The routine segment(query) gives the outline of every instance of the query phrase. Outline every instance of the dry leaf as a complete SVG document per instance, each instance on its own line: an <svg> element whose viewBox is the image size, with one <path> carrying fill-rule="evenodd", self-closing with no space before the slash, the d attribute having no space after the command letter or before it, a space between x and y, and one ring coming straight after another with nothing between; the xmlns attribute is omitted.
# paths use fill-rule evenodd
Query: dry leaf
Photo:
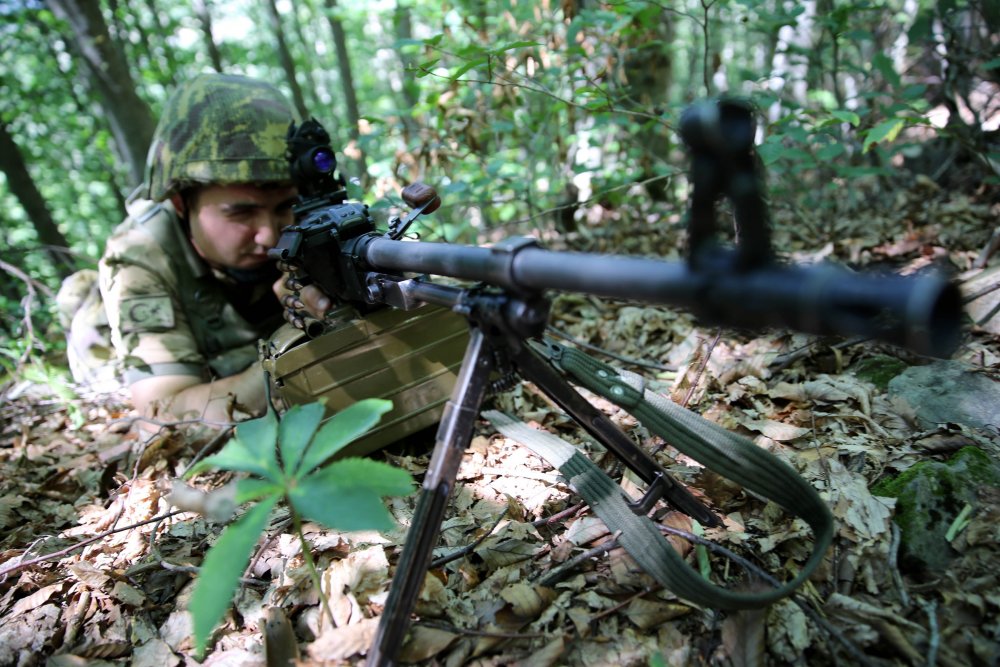
<svg viewBox="0 0 1000 667"><path fill-rule="evenodd" d="M517 617L525 619L534 619L555 599L555 592L550 588L532 585L525 583L516 583L500 591L500 597L511 605L511 609Z"/></svg>
<svg viewBox="0 0 1000 667"><path fill-rule="evenodd" d="M687 605L677 602L667 602L655 599L650 600L641 597L633 599L626 609L626 615L632 623L642 630L649 630L662 624L690 613L692 609Z"/></svg>
<svg viewBox="0 0 1000 667"><path fill-rule="evenodd" d="M182 661L170 648L164 641L155 638L136 647L132 654L131 667L175 667Z"/></svg>
<svg viewBox="0 0 1000 667"><path fill-rule="evenodd" d="M452 632L432 627L417 624L412 627L399 655L399 661L404 662L416 662L428 659L447 649L460 636Z"/></svg>
<svg viewBox="0 0 1000 667"><path fill-rule="evenodd" d="M374 640L379 622L379 618L366 618L354 624L336 628L331 628L325 624L322 633L308 647L308 653L313 660L327 661L343 660L365 652Z"/></svg>
<svg viewBox="0 0 1000 667"><path fill-rule="evenodd" d="M781 442L790 441L809 434L812 431L808 428L799 427L768 419L740 419L739 423L751 430L758 432L773 440Z"/></svg>

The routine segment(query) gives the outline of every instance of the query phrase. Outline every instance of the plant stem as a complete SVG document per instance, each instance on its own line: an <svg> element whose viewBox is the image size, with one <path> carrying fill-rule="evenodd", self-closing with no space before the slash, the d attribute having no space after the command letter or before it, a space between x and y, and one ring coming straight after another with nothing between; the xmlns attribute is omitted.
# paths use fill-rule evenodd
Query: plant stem
<svg viewBox="0 0 1000 667"><path fill-rule="evenodd" d="M288 504L294 528L299 539L304 560L313 583L319 596L324 610L330 620L332 626L334 621L327 597L323 590L320 578L310 551L309 545L304 536L300 519L293 505L289 501ZM318 626L322 627L322 615Z"/></svg>

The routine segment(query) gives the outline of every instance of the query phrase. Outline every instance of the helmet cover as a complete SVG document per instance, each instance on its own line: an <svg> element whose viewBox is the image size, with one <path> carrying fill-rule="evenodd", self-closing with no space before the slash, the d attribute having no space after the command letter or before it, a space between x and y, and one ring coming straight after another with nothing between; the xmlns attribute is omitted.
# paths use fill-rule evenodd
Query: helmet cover
<svg viewBox="0 0 1000 667"><path fill-rule="evenodd" d="M202 74L179 86L168 100L159 122L147 158L146 173L147 197L160 202L190 185L200 184L291 183L289 166L285 156L286 136L290 122L298 120L283 94L271 84L239 75Z"/></svg>

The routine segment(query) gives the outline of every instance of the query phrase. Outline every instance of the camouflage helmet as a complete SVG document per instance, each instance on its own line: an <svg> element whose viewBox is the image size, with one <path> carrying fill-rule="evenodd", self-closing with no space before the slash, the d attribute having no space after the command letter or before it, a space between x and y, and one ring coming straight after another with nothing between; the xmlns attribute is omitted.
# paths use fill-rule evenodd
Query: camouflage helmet
<svg viewBox="0 0 1000 667"><path fill-rule="evenodd" d="M288 163L284 156L286 135L290 122L298 119L282 93L275 87L265 82L237 75L203 74L181 85L167 101L147 157L145 182L149 200L162 201L190 184L291 183Z"/></svg>

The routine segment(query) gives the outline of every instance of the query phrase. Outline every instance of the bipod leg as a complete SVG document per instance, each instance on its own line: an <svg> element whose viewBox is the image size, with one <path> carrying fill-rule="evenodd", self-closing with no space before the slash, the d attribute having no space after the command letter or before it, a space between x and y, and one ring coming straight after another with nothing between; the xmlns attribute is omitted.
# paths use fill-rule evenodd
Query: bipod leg
<svg viewBox="0 0 1000 667"><path fill-rule="evenodd" d="M603 413L597 409L578 392L536 352L526 345L513 352L512 359L524 378L533 382L551 398L589 433L606 447L650 486L640 505L651 507L661 497L676 509L710 527L723 525L721 520L660 466L646 451L637 445Z"/></svg>
<svg viewBox="0 0 1000 667"><path fill-rule="evenodd" d="M415 512L390 589L375 639L366 660L367 667L380 667L393 664L407 632L410 617L430 562L433 549L438 539L445 510L455 482L462 457L469 443L494 366L494 356L490 345L478 328L473 328L453 393L444 410L429 468L426 473Z"/></svg>

